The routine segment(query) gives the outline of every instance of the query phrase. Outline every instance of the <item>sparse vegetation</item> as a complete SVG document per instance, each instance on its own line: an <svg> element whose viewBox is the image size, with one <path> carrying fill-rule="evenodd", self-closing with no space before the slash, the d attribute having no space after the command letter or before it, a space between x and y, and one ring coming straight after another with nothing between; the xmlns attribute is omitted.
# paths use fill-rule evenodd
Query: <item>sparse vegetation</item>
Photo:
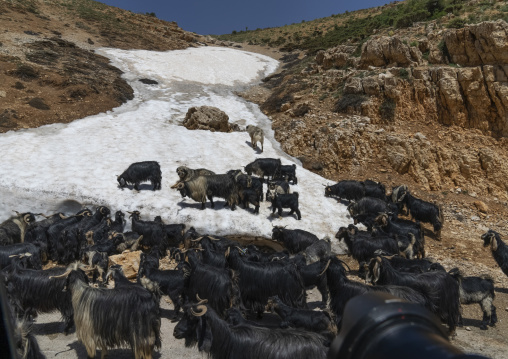
<svg viewBox="0 0 508 359"><path fill-rule="evenodd" d="M396 104L394 100L390 98L385 98L381 104L379 108L379 114L382 119L387 122L393 122L395 118L395 114Z"/></svg>
<svg viewBox="0 0 508 359"><path fill-rule="evenodd" d="M345 94L335 103L334 111L340 113L346 113L349 108L351 108L356 111L359 111L361 106L364 102L368 100L367 96L359 94Z"/></svg>

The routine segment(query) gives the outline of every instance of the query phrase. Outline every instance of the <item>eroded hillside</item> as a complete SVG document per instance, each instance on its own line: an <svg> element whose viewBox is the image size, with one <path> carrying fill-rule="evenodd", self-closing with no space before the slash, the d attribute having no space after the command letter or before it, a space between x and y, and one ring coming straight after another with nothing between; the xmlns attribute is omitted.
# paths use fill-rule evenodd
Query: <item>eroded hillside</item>
<svg viewBox="0 0 508 359"><path fill-rule="evenodd" d="M0 36L0 104L0 132L58 122L67 122L109 110L132 98L133 90L121 77L121 72L109 64L109 60L94 53L94 49L100 47L113 47L125 49L169 50L186 48L196 41L196 36L179 28L176 23L160 20L151 15L137 14L89 0L57 1L14 0L0 2L0 28L4 29Z"/></svg>

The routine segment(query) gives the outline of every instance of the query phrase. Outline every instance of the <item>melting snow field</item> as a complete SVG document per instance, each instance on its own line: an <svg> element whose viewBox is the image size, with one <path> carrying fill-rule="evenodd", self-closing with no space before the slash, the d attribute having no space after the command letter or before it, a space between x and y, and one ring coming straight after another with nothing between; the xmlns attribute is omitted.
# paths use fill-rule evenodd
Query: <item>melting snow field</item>
<svg viewBox="0 0 508 359"><path fill-rule="evenodd" d="M109 112L87 117L68 124L55 124L27 130L13 131L0 135L0 152L4 154L0 166L0 222L10 217L13 210L50 213L57 211L72 213L82 206L108 205L113 212L139 210L144 220L160 214L166 223L186 223L188 227L193 226L200 232L220 235L243 234L271 237L272 224L307 230L321 238L327 236L333 237L339 227L350 222L345 207L333 199L323 197L325 179L302 168L298 162L283 152L275 140L269 119L255 105L236 96L234 92L248 87L276 70L278 62L266 56L232 49L204 47L169 52L105 49L98 51L124 72L124 77L136 91L134 99ZM297 163L298 186L292 186L292 191L299 192L302 221L284 211L282 220L271 216L269 203L263 202L258 216L240 207L234 211L223 207L224 201L218 198L215 209L211 209L208 201L206 210L199 210L201 205L188 198L182 199L178 192L170 188L177 180L176 167L183 165L193 168L206 168L222 174L231 169L240 169L259 157L281 158L283 164ZM242 128L250 124L259 126L265 130L264 154L250 148L250 138L246 132L221 133L197 130L192 131L180 126L189 107L202 105L215 106L228 114L231 123L237 123ZM141 191L119 188L116 179L132 162L154 160L160 163L162 171L162 191L152 191L148 183L141 186ZM138 79L149 78L159 81L159 85L144 85Z"/></svg>

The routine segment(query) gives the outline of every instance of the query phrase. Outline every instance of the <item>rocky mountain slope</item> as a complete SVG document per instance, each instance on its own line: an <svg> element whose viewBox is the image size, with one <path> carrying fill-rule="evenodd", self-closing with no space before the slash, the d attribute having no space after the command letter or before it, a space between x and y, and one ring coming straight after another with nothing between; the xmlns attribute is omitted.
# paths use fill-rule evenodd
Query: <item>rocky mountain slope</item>
<svg viewBox="0 0 508 359"><path fill-rule="evenodd" d="M134 92L121 77L121 72L108 64L109 60L94 53L95 48L107 46L125 49L169 50L186 48L196 41L195 35L184 31L173 22L167 22L150 15L136 14L89 0L69 1L64 2L56 1L15 0L0 2L0 59L0 104L0 132L58 122L66 122L109 110L132 98Z"/></svg>

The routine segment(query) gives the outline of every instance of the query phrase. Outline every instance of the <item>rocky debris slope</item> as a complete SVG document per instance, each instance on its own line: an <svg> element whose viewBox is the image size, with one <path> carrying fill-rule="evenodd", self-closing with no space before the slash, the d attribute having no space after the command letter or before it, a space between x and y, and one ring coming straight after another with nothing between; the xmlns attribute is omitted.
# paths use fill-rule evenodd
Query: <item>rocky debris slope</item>
<svg viewBox="0 0 508 359"><path fill-rule="evenodd" d="M265 86L273 90L272 95L260 107L272 117L276 136L285 151L294 156L322 165L322 174L326 176L352 177L365 173L364 165L378 173L394 172L402 179L411 180L427 190L451 191L458 187L479 194L490 194L499 199L507 200L508 187L503 179L508 173L507 132L508 86L506 50L508 43L508 24L502 20L466 26L465 28L440 30L431 24L424 29L416 26L413 33L389 36L374 36L363 44L360 56L355 55L355 46L345 45L319 52L315 57L266 80Z"/></svg>
<svg viewBox="0 0 508 359"><path fill-rule="evenodd" d="M94 53L95 48L107 46L128 49L134 48L156 50L183 49L193 45L198 37L180 29L176 23L163 21L153 16L137 14L95 2L81 0L63 3L55 0L35 1L14 1L0 2L0 28L4 29L0 36L0 101L5 104L0 110L0 132L38 126L58 122L64 123L109 110L132 98L134 90L121 78L122 72L109 64L109 60Z"/></svg>

